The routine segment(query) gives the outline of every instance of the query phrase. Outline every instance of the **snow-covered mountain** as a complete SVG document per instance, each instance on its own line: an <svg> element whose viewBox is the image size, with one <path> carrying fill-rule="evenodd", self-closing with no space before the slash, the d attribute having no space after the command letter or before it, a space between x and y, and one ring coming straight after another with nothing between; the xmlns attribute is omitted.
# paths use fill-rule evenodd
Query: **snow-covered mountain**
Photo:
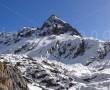
<svg viewBox="0 0 110 90"><path fill-rule="evenodd" d="M110 68L110 42L86 37L83 37L76 29L66 22L62 20L58 17L54 15L52 15L45 21L41 28L29 27L25 27L23 28L19 31L15 33L5 33L1 32L0 35L0 61L4 61L7 62L12 65L17 66L19 70L21 70L23 77L27 80L30 90L83 90L110 90L110 72L109 74Z"/></svg>

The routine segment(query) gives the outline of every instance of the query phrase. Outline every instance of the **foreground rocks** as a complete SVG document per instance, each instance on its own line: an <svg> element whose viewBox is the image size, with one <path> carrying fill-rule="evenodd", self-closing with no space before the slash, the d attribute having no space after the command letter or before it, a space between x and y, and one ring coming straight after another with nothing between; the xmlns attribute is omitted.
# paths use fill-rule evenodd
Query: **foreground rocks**
<svg viewBox="0 0 110 90"><path fill-rule="evenodd" d="M28 90L27 83L26 82L22 76L19 70L15 67L8 65L4 63L1 63L0 61L0 90Z"/></svg>

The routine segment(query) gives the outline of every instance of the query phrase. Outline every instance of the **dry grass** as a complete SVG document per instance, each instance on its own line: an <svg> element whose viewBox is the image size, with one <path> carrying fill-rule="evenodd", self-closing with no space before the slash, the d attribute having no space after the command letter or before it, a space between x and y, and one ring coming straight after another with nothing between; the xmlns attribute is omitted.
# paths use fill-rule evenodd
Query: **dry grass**
<svg viewBox="0 0 110 90"><path fill-rule="evenodd" d="M8 66L5 64L0 62L0 90L11 90L12 86L12 81L8 74Z"/></svg>

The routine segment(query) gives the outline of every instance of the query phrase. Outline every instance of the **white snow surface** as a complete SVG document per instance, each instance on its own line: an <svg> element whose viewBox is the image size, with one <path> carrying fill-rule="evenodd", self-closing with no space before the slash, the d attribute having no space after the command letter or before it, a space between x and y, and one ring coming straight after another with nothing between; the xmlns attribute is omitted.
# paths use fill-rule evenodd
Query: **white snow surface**
<svg viewBox="0 0 110 90"><path fill-rule="evenodd" d="M42 90L42 89L36 86L34 86L30 84L28 84L29 90Z"/></svg>

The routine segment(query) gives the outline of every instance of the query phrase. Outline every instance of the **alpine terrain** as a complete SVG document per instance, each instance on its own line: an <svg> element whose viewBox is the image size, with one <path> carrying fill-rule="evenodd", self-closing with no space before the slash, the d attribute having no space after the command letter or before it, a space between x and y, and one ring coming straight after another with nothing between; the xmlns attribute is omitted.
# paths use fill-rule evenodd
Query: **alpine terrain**
<svg viewBox="0 0 110 90"><path fill-rule="evenodd" d="M80 32L78 32L76 28L73 27L69 24L58 17L54 15L53 15L48 18L40 28L32 27L23 27L22 29L15 33L0 32L0 72L4 74L0 76L0 90L110 90L110 42L87 37L83 37ZM7 89L4 89L4 85L5 85Z"/></svg>

